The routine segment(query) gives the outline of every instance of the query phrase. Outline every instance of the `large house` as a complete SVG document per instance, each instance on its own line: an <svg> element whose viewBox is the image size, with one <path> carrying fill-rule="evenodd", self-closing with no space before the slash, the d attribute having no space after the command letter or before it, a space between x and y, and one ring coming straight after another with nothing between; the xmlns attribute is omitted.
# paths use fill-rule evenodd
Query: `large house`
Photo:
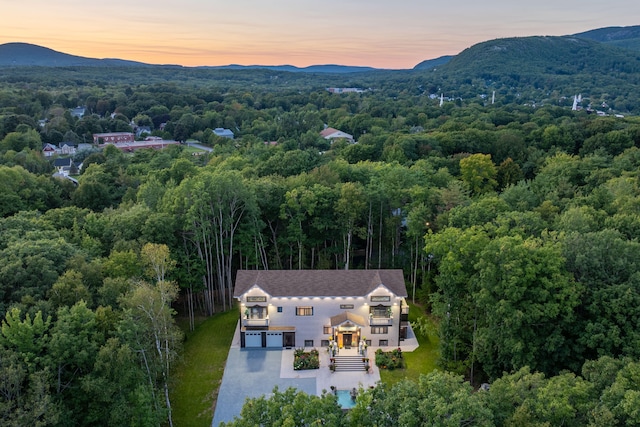
<svg viewBox="0 0 640 427"><path fill-rule="evenodd" d="M234 296L239 301L241 322L240 337L241 347L312 347L329 346L330 339L342 348L350 348L366 342L368 346L397 347L406 336L408 324L408 306L404 299L407 295L402 270L241 270L237 273Z"/></svg>

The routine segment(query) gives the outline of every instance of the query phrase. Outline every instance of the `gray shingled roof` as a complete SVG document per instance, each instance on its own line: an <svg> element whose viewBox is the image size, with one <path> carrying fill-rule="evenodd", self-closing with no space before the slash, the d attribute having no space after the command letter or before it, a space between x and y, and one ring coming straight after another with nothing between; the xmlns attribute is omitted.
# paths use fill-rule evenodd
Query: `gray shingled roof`
<svg viewBox="0 0 640 427"><path fill-rule="evenodd" d="M234 297L239 297L249 290L252 286L256 285L273 297L329 297L334 296L355 297L367 295L381 284L398 296L403 297L407 296L402 270L269 270L265 271L257 270L239 270L237 274L234 293Z"/></svg>

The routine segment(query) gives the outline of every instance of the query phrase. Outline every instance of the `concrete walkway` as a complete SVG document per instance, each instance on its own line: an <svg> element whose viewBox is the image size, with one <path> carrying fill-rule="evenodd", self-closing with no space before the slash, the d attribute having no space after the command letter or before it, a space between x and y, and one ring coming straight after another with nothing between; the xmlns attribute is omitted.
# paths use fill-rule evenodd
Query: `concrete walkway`
<svg viewBox="0 0 640 427"><path fill-rule="evenodd" d="M297 371L293 369L294 349L240 349L239 322L238 324L227 359L213 419L212 426L216 427L222 422L233 421L234 417L239 416L246 398L252 398L271 394L275 385L282 391L292 386L308 394L320 395L325 391L329 391L333 385L338 390L350 390L354 388L366 388L375 386L380 380L380 373L374 362L376 347L369 347L367 355L371 360L371 368L369 372L332 372L329 368L329 355L325 348L319 348L320 368L316 370L307 370ZM401 344L402 351L414 351L419 345L412 331L409 327L408 336ZM348 350L342 350L341 354L345 356ZM396 347L382 349L389 350ZM356 350L350 350L355 354Z"/></svg>

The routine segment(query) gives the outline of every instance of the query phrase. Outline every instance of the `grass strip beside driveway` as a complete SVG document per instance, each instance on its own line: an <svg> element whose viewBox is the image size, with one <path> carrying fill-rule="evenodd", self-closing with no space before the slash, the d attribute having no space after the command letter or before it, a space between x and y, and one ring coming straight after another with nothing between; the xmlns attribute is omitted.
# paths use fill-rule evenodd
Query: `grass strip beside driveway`
<svg viewBox="0 0 640 427"><path fill-rule="evenodd" d="M184 344L180 361L176 364L172 377L171 400L172 404L174 425L184 427L211 426L218 391L221 383L226 361L239 316L237 309L216 314L198 325L194 331L188 334Z"/></svg>

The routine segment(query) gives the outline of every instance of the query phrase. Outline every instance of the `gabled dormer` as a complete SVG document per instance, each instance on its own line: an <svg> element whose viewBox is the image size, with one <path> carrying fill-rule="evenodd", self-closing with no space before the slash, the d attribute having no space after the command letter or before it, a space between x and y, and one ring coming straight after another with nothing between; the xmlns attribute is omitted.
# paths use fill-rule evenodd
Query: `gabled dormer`
<svg viewBox="0 0 640 427"><path fill-rule="evenodd" d="M394 317L399 315L399 297L383 284L380 284L370 292L367 297L369 308L369 324L372 326L381 326L392 325Z"/></svg>
<svg viewBox="0 0 640 427"><path fill-rule="evenodd" d="M238 298L240 303L241 315L243 326L250 328L265 328L269 326L269 301L271 296L258 285L254 285Z"/></svg>

